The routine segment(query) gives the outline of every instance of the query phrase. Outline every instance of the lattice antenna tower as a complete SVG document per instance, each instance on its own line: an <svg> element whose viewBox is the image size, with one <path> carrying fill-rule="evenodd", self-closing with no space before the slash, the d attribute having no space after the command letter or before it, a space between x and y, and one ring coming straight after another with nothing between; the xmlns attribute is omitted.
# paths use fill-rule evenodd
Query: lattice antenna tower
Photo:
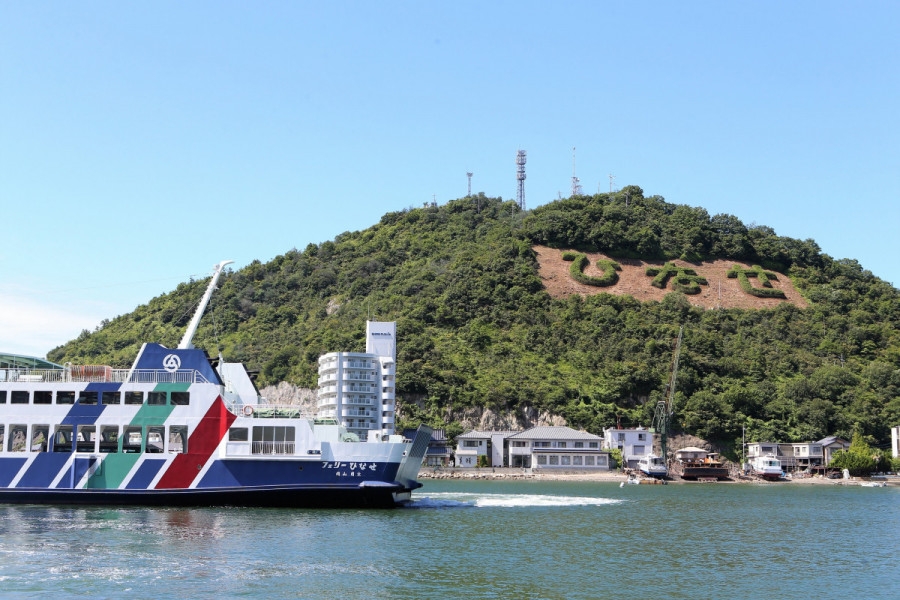
<svg viewBox="0 0 900 600"><path fill-rule="evenodd" d="M521 211L524 211L526 206L525 203L525 183L526 175L525 171L526 157L526 150L518 150L516 158L517 172L517 203Z"/></svg>
<svg viewBox="0 0 900 600"><path fill-rule="evenodd" d="M576 149L573 145L573 166L572 185L572 189L571 194L573 197L582 194L582 187L578 178L575 173L575 151Z"/></svg>
<svg viewBox="0 0 900 600"><path fill-rule="evenodd" d="M471 186L471 181L473 174L472 172L468 172L466 173L468 180L468 184L467 197L471 197L472 193Z"/></svg>

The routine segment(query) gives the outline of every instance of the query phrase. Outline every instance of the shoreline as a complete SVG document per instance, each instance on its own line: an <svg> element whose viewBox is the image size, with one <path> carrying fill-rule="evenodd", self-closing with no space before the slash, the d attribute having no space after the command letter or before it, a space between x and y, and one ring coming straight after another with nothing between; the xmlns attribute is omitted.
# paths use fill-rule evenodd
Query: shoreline
<svg viewBox="0 0 900 600"><path fill-rule="evenodd" d="M559 472L535 471L527 469L505 468L422 468L418 475L418 480L498 480L521 481L559 481L607 483L624 483L628 478L627 474L617 471L575 472L571 471ZM720 484L731 484L776 485L780 484L858 486L871 481L886 482L886 487L900 487L900 480L897 476L877 479L854 477L847 479L830 479L818 475L810 477L780 479L776 481L768 481L757 477L741 478L731 478L714 482ZM707 482L687 480L676 477L666 479L666 484L702 484Z"/></svg>

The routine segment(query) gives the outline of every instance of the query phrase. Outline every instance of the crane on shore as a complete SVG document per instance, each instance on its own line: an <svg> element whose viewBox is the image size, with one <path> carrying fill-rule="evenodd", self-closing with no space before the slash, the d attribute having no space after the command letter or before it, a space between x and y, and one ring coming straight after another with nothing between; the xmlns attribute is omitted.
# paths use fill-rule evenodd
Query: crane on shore
<svg viewBox="0 0 900 600"><path fill-rule="evenodd" d="M667 439L671 425L674 408L674 397L681 345L682 341L684 326L682 325L679 330L677 338L674 344L672 360L669 377L664 398L658 401L655 410L653 422L653 427L660 436L661 454L663 461L668 465Z"/></svg>

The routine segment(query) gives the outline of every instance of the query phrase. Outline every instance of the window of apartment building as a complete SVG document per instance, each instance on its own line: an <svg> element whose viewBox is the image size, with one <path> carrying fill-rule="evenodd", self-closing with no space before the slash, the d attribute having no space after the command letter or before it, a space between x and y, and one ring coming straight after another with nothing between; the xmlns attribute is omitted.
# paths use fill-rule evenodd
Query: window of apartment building
<svg viewBox="0 0 900 600"><path fill-rule="evenodd" d="M581 456L573 456L572 458L572 462L573 466L582 466L583 464L583 457Z"/></svg>
<svg viewBox="0 0 900 600"><path fill-rule="evenodd" d="M589 442L589 448L598 448L598 442Z"/></svg>
<svg viewBox="0 0 900 600"><path fill-rule="evenodd" d="M644 455L645 451L645 446L641 445L635 445L633 448L633 454L639 456Z"/></svg>
<svg viewBox="0 0 900 600"><path fill-rule="evenodd" d="M527 447L527 442L523 441L512 441L511 444L512 447L516 447L520 448Z"/></svg>
<svg viewBox="0 0 900 600"><path fill-rule="evenodd" d="M571 457L565 455L560 457L560 464L563 466L570 466L571 464Z"/></svg>
<svg viewBox="0 0 900 600"><path fill-rule="evenodd" d="M538 455L537 458L537 464L542 466L546 466L547 464L547 456L543 455Z"/></svg>
<svg viewBox="0 0 900 600"><path fill-rule="evenodd" d="M595 462L595 457L591 456L586 456L585 459L585 466L594 466Z"/></svg>
<svg viewBox="0 0 900 600"><path fill-rule="evenodd" d="M472 447L476 447L480 446L481 442L478 440L464 440L463 445L465 447L471 448Z"/></svg>
<svg viewBox="0 0 900 600"><path fill-rule="evenodd" d="M584 447L584 443L582 442L575 442L574 444L574 448L582 448Z"/></svg>
<svg viewBox="0 0 900 600"><path fill-rule="evenodd" d="M624 442L625 440L625 434L623 433L618 433L617 436L617 441Z"/></svg>
<svg viewBox="0 0 900 600"><path fill-rule="evenodd" d="M549 458L549 465L554 466L558 466L559 464L559 456L555 455L550 455Z"/></svg>
<svg viewBox="0 0 900 600"><path fill-rule="evenodd" d="M566 448L567 446L567 442L561 441L559 442L557 442L557 447L560 448Z"/></svg>
<svg viewBox="0 0 900 600"><path fill-rule="evenodd" d="M639 433L638 436L638 440L641 441L645 441L646 437L645 438L646 434L642 433Z"/></svg>
<svg viewBox="0 0 900 600"><path fill-rule="evenodd" d="M547 448L551 447L551 443L547 441L537 441L532 445L536 448Z"/></svg>

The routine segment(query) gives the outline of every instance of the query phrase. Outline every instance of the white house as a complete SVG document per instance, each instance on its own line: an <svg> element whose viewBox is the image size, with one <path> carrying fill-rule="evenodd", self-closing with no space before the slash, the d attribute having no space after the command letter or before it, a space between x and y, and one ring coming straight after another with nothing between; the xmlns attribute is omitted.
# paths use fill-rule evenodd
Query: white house
<svg viewBox="0 0 900 600"><path fill-rule="evenodd" d="M531 428L508 437L508 466L538 469L606 470L610 468L609 454L601 448L602 437L567 427L540 426Z"/></svg>
<svg viewBox="0 0 900 600"><path fill-rule="evenodd" d="M462 434L457 437L457 445L455 454L454 465L458 467L477 467L479 457L483 455L488 457L488 465L496 467L507 466L506 460L506 439L521 431L518 430L486 431L473 430Z"/></svg>
<svg viewBox="0 0 900 600"><path fill-rule="evenodd" d="M603 449L619 449L622 453L624 466L636 468L639 460L644 456L653 453L653 435L649 430L640 427L632 429L613 428L604 430Z"/></svg>
<svg viewBox="0 0 900 600"><path fill-rule="evenodd" d="M334 352L320 356L317 398L317 418L322 419L333 419L364 440L372 433L377 439L394 433L395 413L395 383L396 323L367 321L366 326L366 353Z"/></svg>

